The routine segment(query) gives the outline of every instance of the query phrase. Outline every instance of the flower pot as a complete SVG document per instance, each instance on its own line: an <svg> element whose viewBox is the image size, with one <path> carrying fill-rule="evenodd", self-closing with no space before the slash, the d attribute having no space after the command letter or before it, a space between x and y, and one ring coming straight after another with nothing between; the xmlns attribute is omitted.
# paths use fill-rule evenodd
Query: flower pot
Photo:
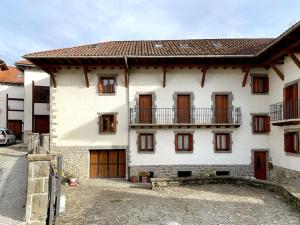
<svg viewBox="0 0 300 225"><path fill-rule="evenodd" d="M77 179L78 178L70 178L69 181L69 185L72 186L76 186L78 184Z"/></svg>
<svg viewBox="0 0 300 225"><path fill-rule="evenodd" d="M136 183L137 181L137 177L135 176L131 176L130 180L132 183Z"/></svg>
<svg viewBox="0 0 300 225"><path fill-rule="evenodd" d="M146 176L142 176L142 183L147 183L148 181L148 177Z"/></svg>

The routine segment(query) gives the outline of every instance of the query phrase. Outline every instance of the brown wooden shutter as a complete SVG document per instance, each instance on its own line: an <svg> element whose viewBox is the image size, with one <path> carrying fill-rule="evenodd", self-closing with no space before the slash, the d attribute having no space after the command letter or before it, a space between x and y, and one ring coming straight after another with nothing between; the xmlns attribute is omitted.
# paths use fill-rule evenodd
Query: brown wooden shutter
<svg viewBox="0 0 300 225"><path fill-rule="evenodd" d="M116 132L117 130L117 116L115 113L113 116L113 132Z"/></svg>
<svg viewBox="0 0 300 225"><path fill-rule="evenodd" d="M269 92L269 79L270 78L266 77L264 86L266 87L264 87L265 89L264 88L265 92Z"/></svg>
<svg viewBox="0 0 300 225"><path fill-rule="evenodd" d="M189 150L192 151L193 151L193 134L189 134Z"/></svg>
<svg viewBox="0 0 300 225"><path fill-rule="evenodd" d="M175 134L175 148L177 152L178 149L178 134Z"/></svg>
<svg viewBox="0 0 300 225"><path fill-rule="evenodd" d="M253 77L253 92L256 93L258 92L259 82L260 81L256 78L258 77Z"/></svg>
<svg viewBox="0 0 300 225"><path fill-rule="evenodd" d="M255 132L256 132L256 118L255 120L256 116L254 114L252 117L252 131Z"/></svg>
<svg viewBox="0 0 300 225"><path fill-rule="evenodd" d="M101 116L103 115L99 116L99 131L102 132L103 132L103 116Z"/></svg>
<svg viewBox="0 0 300 225"><path fill-rule="evenodd" d="M98 91L99 93L103 93L103 81L101 77L99 77L98 84Z"/></svg>
<svg viewBox="0 0 300 225"><path fill-rule="evenodd" d="M300 133L296 132L296 146L294 146L295 152L295 153L299 153L299 134Z"/></svg>
<svg viewBox="0 0 300 225"><path fill-rule="evenodd" d="M290 137L289 133L285 133L284 136L284 151L287 152L290 145Z"/></svg>
<svg viewBox="0 0 300 225"><path fill-rule="evenodd" d="M225 134L227 135L226 142L226 150L227 148L230 152L231 146L231 135L228 133L229 134Z"/></svg>
<svg viewBox="0 0 300 225"><path fill-rule="evenodd" d="M266 116L264 122L264 130L265 132L269 132L270 130L270 116Z"/></svg>

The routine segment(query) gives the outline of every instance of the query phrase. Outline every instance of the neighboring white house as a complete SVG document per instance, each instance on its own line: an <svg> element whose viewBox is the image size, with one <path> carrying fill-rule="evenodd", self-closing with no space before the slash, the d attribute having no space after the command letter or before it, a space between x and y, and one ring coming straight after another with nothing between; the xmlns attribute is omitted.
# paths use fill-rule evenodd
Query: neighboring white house
<svg viewBox="0 0 300 225"><path fill-rule="evenodd" d="M16 65L19 70L23 71L24 77L24 136L24 141L27 142L27 134L34 132L35 133L49 133L49 112L50 108L49 103L49 93L50 79L48 74L38 68L33 64L26 60L16 62Z"/></svg>
<svg viewBox="0 0 300 225"><path fill-rule="evenodd" d="M24 81L22 72L16 68L11 66L6 66L4 62L0 63L0 122L0 128L9 128L15 133L18 140L22 140L23 129L24 115L24 88L23 83Z"/></svg>
<svg viewBox="0 0 300 225"><path fill-rule="evenodd" d="M212 39L109 42L28 54L24 57L49 74L52 82L50 90L50 126L51 152L63 155L65 160L80 168L82 177L120 177L139 176L140 172L150 172L151 176L158 177L195 176L207 173L215 173L219 175L255 176L260 179L276 179L284 173L288 177L299 178L300 166L299 147L300 117L298 83L300 79L300 35L300 22L276 38L272 39ZM37 72L33 75L44 79L47 73Z"/></svg>

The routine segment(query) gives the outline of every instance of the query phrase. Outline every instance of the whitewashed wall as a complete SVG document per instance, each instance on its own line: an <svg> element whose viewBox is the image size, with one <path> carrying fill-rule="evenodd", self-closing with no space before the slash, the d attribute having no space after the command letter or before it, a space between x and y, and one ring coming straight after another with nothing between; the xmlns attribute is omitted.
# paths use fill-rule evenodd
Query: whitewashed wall
<svg viewBox="0 0 300 225"><path fill-rule="evenodd" d="M124 74L123 70L115 69L100 69L91 71L88 75L90 84L89 88L86 87L84 74L82 69L64 69L59 71L57 78L57 88L51 88L51 94L54 102L51 115L53 118L51 126L52 143L58 146L119 146L128 144L128 123L127 90L124 85ZM114 134L99 134L98 116L97 113L109 113L112 112L117 112L117 132ZM97 86L98 80L98 74L113 75L118 74L117 80L116 95L99 95Z"/></svg>
<svg viewBox="0 0 300 225"><path fill-rule="evenodd" d="M194 103L195 107L211 107L212 103L211 96L213 92L232 92L233 96L233 107L241 107L242 113L242 124L239 128L227 129L233 131L232 136L233 143L232 148L232 153L214 153L213 144L213 135L212 131L217 129L206 128L196 129L190 129L195 131L194 136L194 148L193 153L176 153L174 142L175 138L174 129L162 129L156 131L156 150L154 154L143 154L137 152L136 138L136 130L130 130L130 137L131 165L151 165L192 164L225 164L230 165L247 164L251 164L251 149L265 149L269 148L268 142L269 138L268 135L252 135L251 118L250 113L269 113L269 95L251 95L250 76L245 87L241 87L244 73L239 69L208 69L205 81L205 85L201 89L201 73L199 69L171 69L167 70L167 79L165 88L162 87L162 69L153 70L147 69L132 70L130 76L130 86L129 93L130 107L135 107L135 96L137 92L155 92L156 96L156 100L155 105L162 108L174 106L173 96L174 92L193 92L195 96ZM262 69L253 69L249 73L267 73L267 71Z"/></svg>
<svg viewBox="0 0 300 225"><path fill-rule="evenodd" d="M300 157L298 156L289 155L284 152L284 130L287 129L296 128L300 129L300 125L295 126L271 126L270 139L269 138L271 153L271 157L274 165L280 166L289 169L300 171ZM278 103L283 101L283 89L285 84L296 80L300 78L300 70L296 65L289 57L285 57L284 64L277 67L284 73L285 77L284 81L281 81L271 68L270 73L272 79L270 79L270 104ZM300 54L297 54L297 57L300 58Z"/></svg>
<svg viewBox="0 0 300 225"><path fill-rule="evenodd" d="M25 113L24 122L24 133L28 133L32 132L32 81L34 81L35 85L44 86L50 86L50 78L48 74L38 69L34 68L35 69L25 69L24 74L24 87L25 91L24 108L24 115ZM49 115L49 105L47 108L47 104L35 104L35 114L44 115Z"/></svg>
<svg viewBox="0 0 300 225"><path fill-rule="evenodd" d="M24 87L22 86L15 86L3 84L0 84L0 127L6 127L6 94L8 94L9 98L24 98ZM8 115L8 119L11 120L22 120L24 123L24 113L22 112L14 112L10 111ZM21 101L9 101L8 107L14 109L23 109L23 102Z"/></svg>

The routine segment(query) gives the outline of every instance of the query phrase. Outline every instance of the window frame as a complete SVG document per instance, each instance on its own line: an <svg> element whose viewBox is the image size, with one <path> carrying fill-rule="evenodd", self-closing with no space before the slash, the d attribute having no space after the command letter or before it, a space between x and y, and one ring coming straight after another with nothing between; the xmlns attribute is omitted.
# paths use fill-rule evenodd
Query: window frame
<svg viewBox="0 0 300 225"><path fill-rule="evenodd" d="M107 113L99 115L99 132L102 133L116 133L117 131L117 114L115 113ZM109 117L107 116L111 117L112 115L112 121L109 120L109 124L111 121L113 125L112 128L113 129L105 130L104 129L104 125L103 127L104 121L104 117Z"/></svg>
<svg viewBox="0 0 300 225"><path fill-rule="evenodd" d="M193 134L191 133L183 132L179 132L175 134L175 148L176 152L192 152L193 150L194 141L193 140ZM181 136L182 136L182 148L179 148L178 143L178 137ZM185 140L184 136L188 136L188 148L184 148L185 144Z"/></svg>
<svg viewBox="0 0 300 225"><path fill-rule="evenodd" d="M231 133L229 132L223 132L219 131L221 132L215 132L214 135L214 149L216 153L231 153L232 151L232 140ZM226 135L226 145L229 145L225 147L227 148L226 149L222 148L217 148L218 144L218 136L221 135ZM220 146L222 146L222 142L221 141ZM222 141L222 138L221 139Z"/></svg>
<svg viewBox="0 0 300 225"><path fill-rule="evenodd" d="M155 146L154 148L155 144L154 137L154 133L144 133L142 132L138 134L138 151L143 153L147 153L147 152L151 153L154 152ZM148 147L148 136L151 136L152 144L151 143L152 148L150 150ZM145 144L146 148L144 149L142 149L142 136L145 136L145 139L146 143Z"/></svg>
<svg viewBox="0 0 300 225"><path fill-rule="evenodd" d="M262 134L269 133L270 131L270 116L265 114L253 114L252 117L252 132L255 134ZM259 119L262 118L263 118L263 129L261 130L259 130Z"/></svg>
<svg viewBox="0 0 300 225"><path fill-rule="evenodd" d="M299 150L299 132L297 131L288 131L284 133L284 150L286 154L292 154L299 155L300 151ZM294 148L292 150L291 147L286 146L288 145L287 142L287 137L289 136L293 138L292 143L293 141L293 145L295 144L297 145L292 147ZM296 138L296 140L293 139Z"/></svg>
<svg viewBox="0 0 300 225"><path fill-rule="evenodd" d="M253 74L252 77L251 88L252 94L268 94L269 92L269 78L267 74ZM262 91L256 90L255 87L256 79L261 80L263 80L264 81L262 89ZM259 90L259 85L258 88ZM257 82L259 82L258 80Z"/></svg>
<svg viewBox="0 0 300 225"><path fill-rule="evenodd" d="M102 95L112 95L116 94L116 90L117 82L116 76L99 76L98 79L98 93ZM104 86L104 82L102 81L107 80L108 80L108 85L109 83L110 80L113 80L114 84L113 82L113 91L110 90L110 92L106 91L103 90L105 90ZM107 86L111 87L110 86L110 85Z"/></svg>

